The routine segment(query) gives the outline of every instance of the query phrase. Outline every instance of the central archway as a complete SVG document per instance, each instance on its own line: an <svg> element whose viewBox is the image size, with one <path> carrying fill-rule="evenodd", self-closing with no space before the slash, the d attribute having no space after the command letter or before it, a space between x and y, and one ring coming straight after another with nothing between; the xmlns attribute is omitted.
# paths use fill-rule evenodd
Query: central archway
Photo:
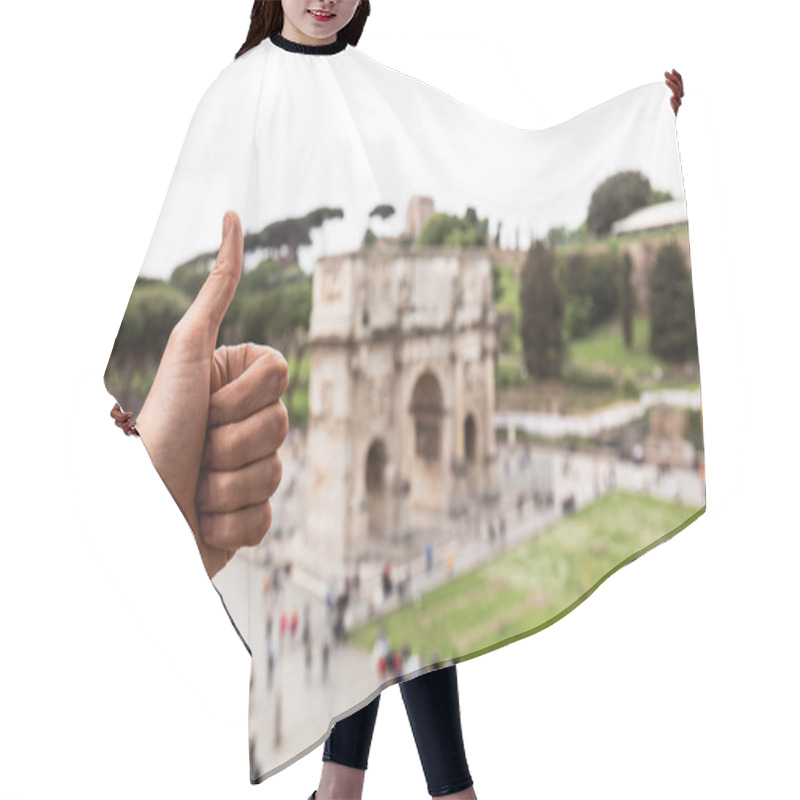
<svg viewBox="0 0 800 800"><path fill-rule="evenodd" d="M413 419L414 441L414 465L411 477L411 510L437 512L445 506L446 489L445 483L447 458L445 458L443 442L444 434L445 411L440 381L431 370L426 370L416 381L412 394L410 412Z"/></svg>
<svg viewBox="0 0 800 800"><path fill-rule="evenodd" d="M386 448L382 439L376 439L371 444L368 450L365 468L365 485L367 497L368 523L368 533L372 536L381 536L385 533L387 508L387 495L385 471L388 458Z"/></svg>
<svg viewBox="0 0 800 800"><path fill-rule="evenodd" d="M477 431L474 414L469 413L466 418L464 425L464 436L465 458L468 464L474 465L476 460L476 453Z"/></svg>
<svg viewBox="0 0 800 800"><path fill-rule="evenodd" d="M430 462L437 462L441 456L441 437L442 420L444 413L440 384L432 372L426 371L417 381L412 395L411 412L414 419L415 441L415 452L417 457Z"/></svg>

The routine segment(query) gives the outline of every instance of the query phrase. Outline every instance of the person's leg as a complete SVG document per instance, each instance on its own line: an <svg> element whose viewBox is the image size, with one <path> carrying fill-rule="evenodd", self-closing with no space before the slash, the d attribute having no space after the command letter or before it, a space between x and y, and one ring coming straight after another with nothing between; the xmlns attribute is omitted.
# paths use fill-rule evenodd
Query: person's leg
<svg viewBox="0 0 800 800"><path fill-rule="evenodd" d="M380 693L366 706L334 724L323 750L323 769L319 787L314 800L360 800L368 762L368 758L380 700Z"/></svg>
<svg viewBox="0 0 800 800"><path fill-rule="evenodd" d="M426 779L429 793L433 797L474 798L473 781L470 774L465 753L461 726L456 665L425 672L415 678L401 682L400 687Z"/></svg>

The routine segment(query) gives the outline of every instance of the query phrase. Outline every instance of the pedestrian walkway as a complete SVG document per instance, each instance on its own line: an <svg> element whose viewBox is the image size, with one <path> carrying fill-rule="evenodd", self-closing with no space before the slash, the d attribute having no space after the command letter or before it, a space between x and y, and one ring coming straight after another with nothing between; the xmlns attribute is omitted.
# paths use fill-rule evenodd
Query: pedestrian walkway
<svg viewBox="0 0 800 800"><path fill-rule="evenodd" d="M253 597L253 611L261 623L253 626L250 644L253 652L253 690L251 718L251 732L255 741L255 758L263 774L286 762L291 756L300 753L316 737L325 738L332 718L346 716L378 687L378 677L370 655L348 644L334 641L325 603L290 580L285 581L278 592L265 598L261 589L268 570L252 563L251 585L258 584L258 597ZM273 614L272 636L277 652L271 686L268 681L266 623L268 612ZM310 610L311 670L307 670L305 647L302 641L302 621L306 603ZM294 638L288 631L281 640L279 620L283 610L290 614L296 609L299 622ZM330 646L327 676L323 684L322 647L327 640Z"/></svg>
<svg viewBox="0 0 800 800"><path fill-rule="evenodd" d="M256 560L257 550L240 551L215 581L226 599L229 612L247 640L254 656L251 725L255 760L262 776L303 752L316 738L322 744L334 717L342 718L369 702L381 683L373 656L347 642L337 641L333 634L333 615L325 605L326 581L303 572L302 565L293 561L293 539L270 541L271 563L267 568ZM503 486L499 506L492 511L492 521L503 518L502 536L498 525L493 538L487 535L486 518L478 526L464 525L461 535L436 544L431 568L419 543L404 552L417 552L417 556L392 562L393 592L383 599L381 576L386 561L377 558L359 565L360 593L350 592L348 620L353 629L371 620L369 598L373 599L374 617L380 618L418 599L451 580L494 559L507 548L534 537L563 517L563 500L573 498L576 511L615 487L699 505L704 502L703 485L695 470L671 470L667 477L660 477L654 465L624 462L606 455L571 453L552 449L552 504L535 504L529 491L521 505L517 503L520 491L530 484L531 472L516 462ZM292 562L291 575L265 595L264 583L275 567ZM277 650L271 682L268 673L267 614L272 614L272 639ZM309 671L302 636L304 611L308 604L312 658ZM280 638L280 616L283 611L290 615L296 610L299 620L294 636L288 631ZM322 651L325 642L330 643L327 676L323 678ZM409 576L401 602L397 584ZM524 448L505 452L512 461L519 457ZM403 643L390 641L390 647L398 649Z"/></svg>

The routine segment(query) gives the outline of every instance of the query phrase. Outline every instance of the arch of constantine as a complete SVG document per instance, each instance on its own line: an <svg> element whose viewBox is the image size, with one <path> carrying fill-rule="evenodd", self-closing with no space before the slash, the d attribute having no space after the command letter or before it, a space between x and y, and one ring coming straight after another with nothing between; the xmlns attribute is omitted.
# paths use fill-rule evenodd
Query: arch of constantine
<svg viewBox="0 0 800 800"><path fill-rule="evenodd" d="M305 518L295 557L299 567L321 579L352 573L359 559L384 559L401 552L413 557L424 553L425 547L454 537L464 529L467 516L497 501L496 450L493 423L495 405L494 360L496 345L490 260L485 249L440 248L409 250L375 247L320 258L314 271L312 309L308 342L310 354L309 415L306 452Z"/></svg>

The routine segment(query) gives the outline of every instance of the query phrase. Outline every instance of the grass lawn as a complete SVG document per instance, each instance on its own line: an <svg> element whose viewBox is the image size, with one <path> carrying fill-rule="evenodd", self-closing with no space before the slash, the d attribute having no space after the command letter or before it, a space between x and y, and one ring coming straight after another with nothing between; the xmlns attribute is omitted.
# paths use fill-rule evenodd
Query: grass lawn
<svg viewBox="0 0 800 800"><path fill-rule="evenodd" d="M503 352L499 354L496 371L497 407L499 411L511 410L549 412L555 400L564 414L588 413L620 400L631 399L630 386L639 390L666 388L696 388L698 382L681 376L679 367L669 364L648 352L649 319L638 315L634 318L633 347L630 351L625 349L619 322L615 321L597 327L588 337L569 343L566 364L580 375L591 375L598 364L617 367L621 370L621 377L607 379L606 385L595 385L569 377L565 379L538 379L521 376L522 355ZM652 375L655 366L661 367L660 379Z"/></svg>
<svg viewBox="0 0 800 800"><path fill-rule="evenodd" d="M631 350L625 349L620 322L616 320L598 327L589 337L576 340L569 344L569 361L579 368L590 370L599 363L617 366L624 372L650 376L654 367L663 364L661 360L648 351L650 319L643 316L635 316L633 327L633 345Z"/></svg>
<svg viewBox="0 0 800 800"><path fill-rule="evenodd" d="M425 596L414 606L399 610L380 620L392 648L407 645L420 655L423 664L430 662L435 652L441 660L473 657L527 636L553 623L589 596L603 580L643 551L674 534L697 512L695 508L625 492L611 492L588 507L560 521L532 540L512 547L484 566L463 575ZM350 641L371 653L379 625L373 622L351 632Z"/></svg>
<svg viewBox="0 0 800 800"><path fill-rule="evenodd" d="M636 315L633 321L633 345L631 350L625 349L620 320L616 319L596 327L586 337L568 343L565 358L564 380L539 380L523 376L524 351L520 334L520 312L519 280L507 264L495 264L500 292L495 304L496 310L510 313L514 321L512 330L501 344L496 368L497 410L511 410L548 412L556 402L563 413L585 413L632 396L643 390L653 388L695 388L698 382L687 377L681 368L666 362L649 352L650 322L648 316ZM640 236L627 236L598 243L597 248L603 250L638 240L672 240L676 234L674 230L659 235L649 232ZM583 243L556 249L562 260L574 251L585 251L588 245ZM594 379L598 369L609 378L605 383ZM654 376L655 367L660 368L660 375ZM688 235L684 229L678 236Z"/></svg>

